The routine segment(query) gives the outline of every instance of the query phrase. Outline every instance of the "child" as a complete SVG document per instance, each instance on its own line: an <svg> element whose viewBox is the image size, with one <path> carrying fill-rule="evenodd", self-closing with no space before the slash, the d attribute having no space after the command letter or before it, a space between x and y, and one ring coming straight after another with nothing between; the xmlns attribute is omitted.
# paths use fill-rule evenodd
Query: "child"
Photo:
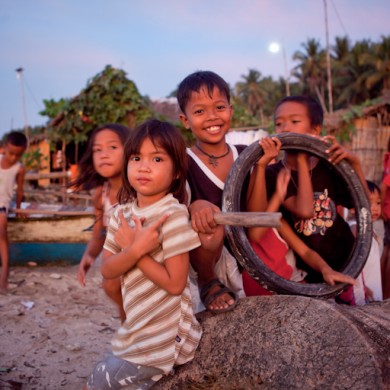
<svg viewBox="0 0 390 390"><path fill-rule="evenodd" d="M374 225L373 234L370 251L368 257L361 273L357 278L357 282L353 288L349 288L338 297L339 303L347 303L353 305L362 305L374 301L383 301L381 269L380 258L381 260L381 240L376 231ZM373 223L379 219L381 215L381 195L379 187L374 183L367 180L367 185L370 192L370 201L372 221ZM350 224L354 233L356 232L356 221L354 218L350 223Z"/></svg>
<svg viewBox="0 0 390 390"><path fill-rule="evenodd" d="M387 151L384 156L383 163L383 177L382 181L380 185L381 192L382 206L382 215L384 223L385 228L384 241L384 246L383 253L381 259L382 278L383 296L384 299L390 298L390 136L387 143Z"/></svg>
<svg viewBox="0 0 390 390"><path fill-rule="evenodd" d="M106 230L110 217L117 204L117 196L122 184L122 164L124 145L130 131L127 127L117 124L105 124L92 132L86 151L79 163L79 174L76 180L69 186L87 190L95 189L93 198L93 202L95 215L95 222L93 228L93 235L84 253L79 266L77 277L81 285L85 287L86 274L102 250L105 238ZM103 279L103 287L107 295L119 306L120 317L123 322L125 314L123 309L119 278L109 280Z"/></svg>
<svg viewBox="0 0 390 390"><path fill-rule="evenodd" d="M199 235L202 245L190 253L192 267L197 274L196 291L194 295L199 295L197 288L199 284L201 302L196 302L196 312L205 308L215 313L222 312L233 309L239 296L244 296L242 288L242 277L238 269L236 261L224 245L225 233L223 225L217 225L214 221L214 213L220 211L222 202L222 194L227 176L234 161L245 146L235 146L227 144L225 137L230 128L233 111L230 102L230 90L226 82L218 75L209 71L200 71L189 75L179 84L177 98L182 113L180 118L184 126L191 130L196 139L195 144L187 152L190 157L188 180L191 193L190 213L192 226Z"/></svg>
<svg viewBox="0 0 390 390"><path fill-rule="evenodd" d="M361 179L364 186L366 186L359 160L356 156L342 147L333 136L324 136L323 141L331 143L326 153L330 156L327 162L314 156L308 156L303 153L286 152L283 159L277 163L268 166L266 175L268 198L275 190L276 177L283 167L291 170L291 178L287 191L286 197L282 204L282 212L285 219L301 240L310 248L317 252L327 263L330 267L336 270L342 270L350 255L354 244L354 237L348 224L337 212L337 206L341 205L349 208L353 207L351 196L345 183L331 166L346 158ZM323 116L322 108L314 99L304 96L290 96L281 100L276 107L274 117L276 132L289 132L319 136L321 131ZM308 273L305 281L312 282L322 282L322 277L305 264L297 255L297 266Z"/></svg>
<svg viewBox="0 0 390 390"><path fill-rule="evenodd" d="M15 183L17 185L16 194L16 208L20 208L21 202L24 194L23 189L25 172L25 168L20 162L21 157L27 148L28 141L25 135L19 132L10 132L5 139L3 153L0 157L0 252L2 268L0 279L0 291L5 292L8 286L9 264L9 247L7 231L7 220L10 203L14 194Z"/></svg>
<svg viewBox="0 0 390 390"><path fill-rule="evenodd" d="M122 290L126 319L114 337L112 344L114 354L96 366L88 381L87 389L149 388L164 375L170 373L173 367L190 361L193 357L201 336L201 328L194 315L189 289L189 251L200 245L198 236L191 227L187 207L183 204L186 200L186 189L187 159L184 139L176 128L165 122L150 120L134 130L125 146L123 174L123 186L119 198L120 204L111 218L103 252L104 259L101 270L105 278L122 278Z"/></svg>
<svg viewBox="0 0 390 390"><path fill-rule="evenodd" d="M301 241L288 224L282 218L279 230L260 227L248 228L248 238L255 252L263 262L274 272L283 278L298 282L303 281L306 273L296 268L295 258L290 248L301 257L308 266L322 275L324 281L333 286L335 282L354 283L354 279L333 270L320 256ZM256 164L251 175L247 198L247 211L261 211L274 212L278 211L285 197L290 176L290 171L283 169L278 173L276 190L266 208L263 206L268 202L264 199L265 189L265 171L268 164L278 156L281 146L280 139L267 137L259 141L264 153ZM272 293L262 287L248 275L244 269L243 274L244 289L247 296L258 295L269 295Z"/></svg>

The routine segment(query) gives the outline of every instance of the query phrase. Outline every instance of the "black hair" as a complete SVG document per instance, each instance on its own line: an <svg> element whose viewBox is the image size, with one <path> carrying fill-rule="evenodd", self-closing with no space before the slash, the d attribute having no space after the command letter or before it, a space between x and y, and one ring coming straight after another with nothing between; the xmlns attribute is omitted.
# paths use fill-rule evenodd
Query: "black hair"
<svg viewBox="0 0 390 390"><path fill-rule="evenodd" d="M118 195L119 203L123 204L136 199L136 192L129 182L127 171L128 159L133 155L139 154L140 150L145 139L149 139L154 145L162 148L169 156L172 160L173 166L173 176L174 178L168 191L170 193L182 203L186 203L187 198L186 187L186 183L188 167L188 157L186 151L186 146L184 138L178 129L170 123L160 121L155 119L151 119L143 123L133 130L125 145L124 152L124 166L122 170L122 187Z"/></svg>
<svg viewBox="0 0 390 390"><path fill-rule="evenodd" d="M211 71L198 71L189 75L184 79L181 82L178 87L177 96L178 103L181 110L185 115L186 106L193 92L199 92L202 87L206 87L209 95L211 97L215 87L219 89L219 91L225 95L230 105L230 90L229 86L225 80L221 77L215 73Z"/></svg>
<svg viewBox="0 0 390 390"><path fill-rule="evenodd" d="M367 185L370 193L374 193L376 190L380 195L381 193L381 191L378 185L373 182L369 180L366 180Z"/></svg>
<svg viewBox="0 0 390 390"><path fill-rule="evenodd" d="M106 179L97 173L94 167L93 160L93 148L96 136L100 132L104 130L109 130L117 134L123 145L124 145L130 133L130 129L127 127L119 124L109 123L101 126L93 130L89 138L87 148L78 165L79 169L78 168L79 173L77 177L73 182L69 183L70 187L74 186L74 187L86 190L89 190L97 187L103 185Z"/></svg>
<svg viewBox="0 0 390 390"><path fill-rule="evenodd" d="M4 145L9 144L26 149L28 145L28 140L24 133L16 131L12 131L6 135Z"/></svg>
<svg viewBox="0 0 390 390"><path fill-rule="evenodd" d="M313 127L318 126L322 126L324 117L323 110L321 106L318 101L309 96L299 95L292 96L288 96L281 99L276 105L274 112L275 113L276 111L283 103L290 102L298 103L305 106L307 109L311 126Z"/></svg>

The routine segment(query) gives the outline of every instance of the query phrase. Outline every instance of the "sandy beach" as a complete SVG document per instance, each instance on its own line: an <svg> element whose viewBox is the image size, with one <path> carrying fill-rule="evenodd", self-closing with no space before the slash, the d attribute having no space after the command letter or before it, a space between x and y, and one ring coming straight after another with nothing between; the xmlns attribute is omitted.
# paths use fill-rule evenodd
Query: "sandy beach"
<svg viewBox="0 0 390 390"><path fill-rule="evenodd" d="M94 364L110 350L110 339L119 325L119 318L115 305L105 296L101 286L101 277L98 263L88 273L87 286L82 288L76 279L77 266L11 267L9 288L6 294L0 295L0 315L1 321L0 336L0 389L22 389L73 390L82 388Z"/></svg>

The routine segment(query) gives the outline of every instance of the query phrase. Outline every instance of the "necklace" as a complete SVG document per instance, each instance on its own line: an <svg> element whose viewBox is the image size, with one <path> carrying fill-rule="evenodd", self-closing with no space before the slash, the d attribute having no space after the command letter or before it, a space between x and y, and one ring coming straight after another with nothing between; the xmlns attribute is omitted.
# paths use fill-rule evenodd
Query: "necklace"
<svg viewBox="0 0 390 390"><path fill-rule="evenodd" d="M228 155L230 151L230 147L227 143L227 151L223 154L219 156L216 156L208 153L203 150L200 146L195 143L195 145L194 146L202 153L208 157L208 163L212 165L213 167L217 167L218 166L218 162L217 160L224 157Z"/></svg>

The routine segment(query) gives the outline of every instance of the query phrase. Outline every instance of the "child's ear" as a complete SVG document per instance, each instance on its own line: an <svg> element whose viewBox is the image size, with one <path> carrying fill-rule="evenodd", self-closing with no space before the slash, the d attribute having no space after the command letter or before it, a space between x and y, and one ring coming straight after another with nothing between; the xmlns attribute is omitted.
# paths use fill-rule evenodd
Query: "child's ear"
<svg viewBox="0 0 390 390"><path fill-rule="evenodd" d="M186 116L184 114L180 114L179 117L182 123L186 129L190 129L190 125L188 120Z"/></svg>

